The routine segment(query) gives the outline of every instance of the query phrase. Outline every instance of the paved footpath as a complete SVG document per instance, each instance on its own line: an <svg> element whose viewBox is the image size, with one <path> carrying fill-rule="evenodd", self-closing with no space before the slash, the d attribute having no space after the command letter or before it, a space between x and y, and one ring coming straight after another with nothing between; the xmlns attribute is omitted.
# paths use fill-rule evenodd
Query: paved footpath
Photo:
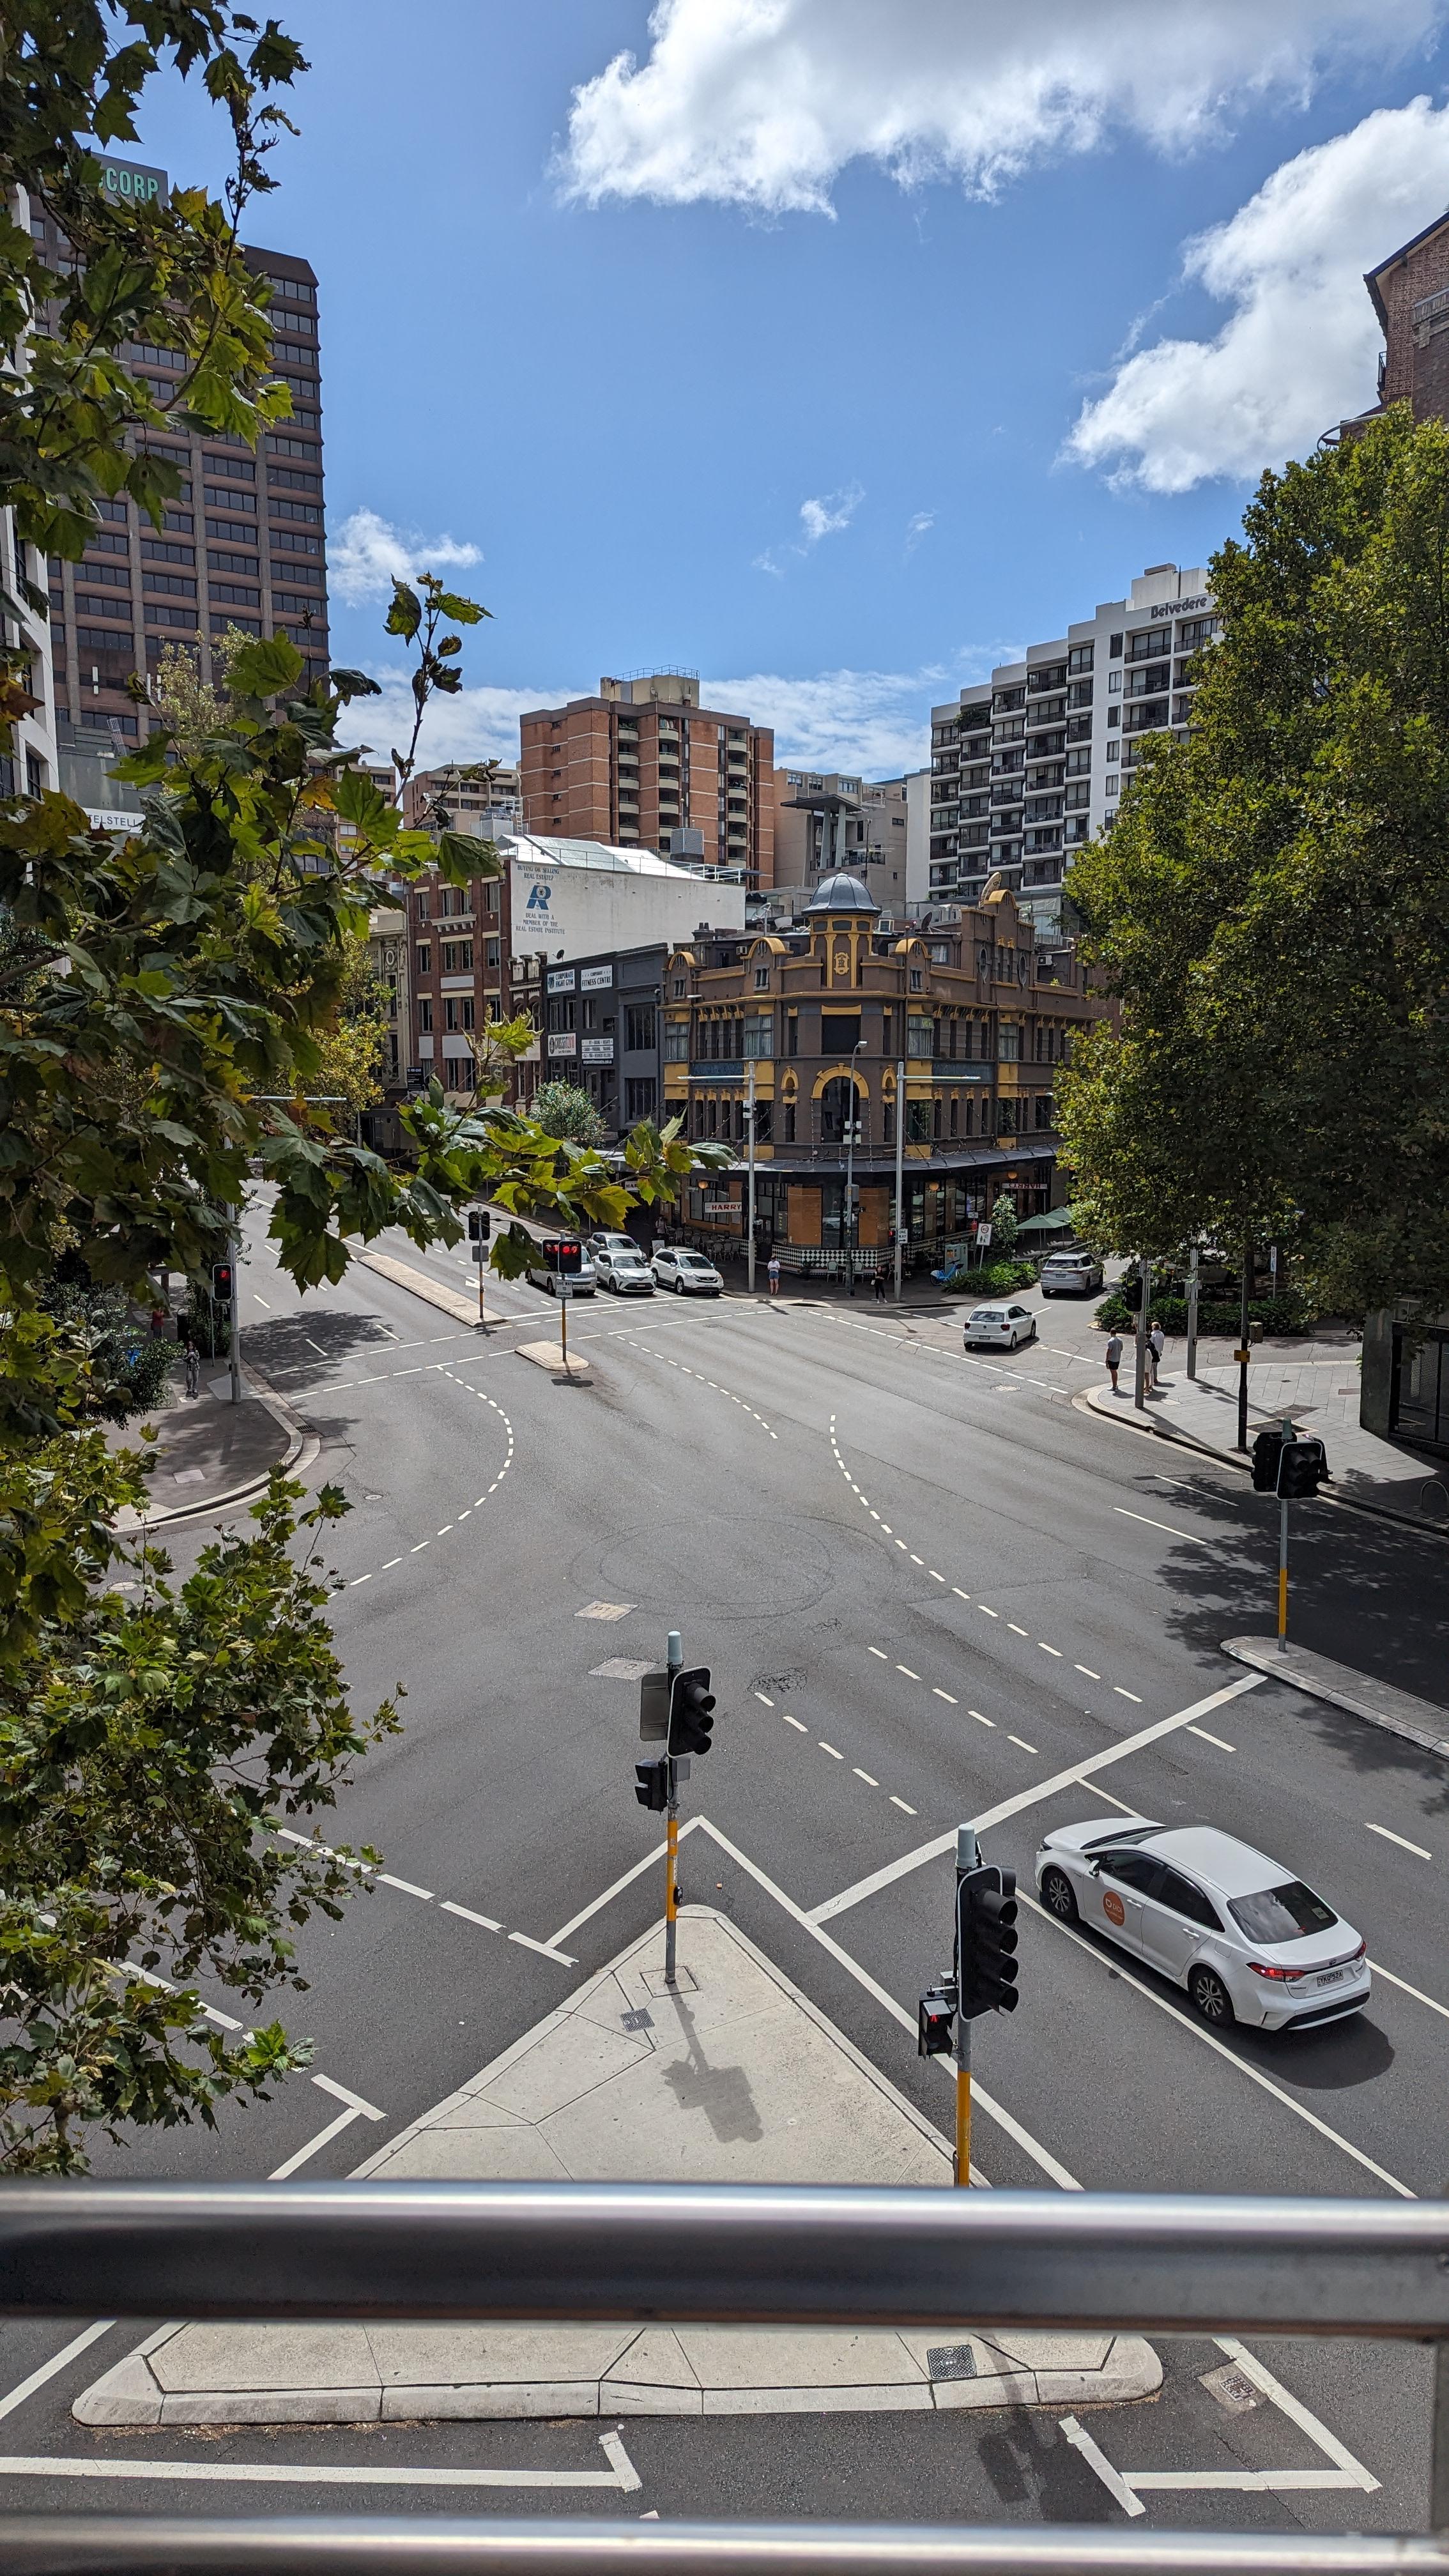
<svg viewBox="0 0 1449 2576"><path fill-rule="evenodd" d="M1155 2395L1163 2377L1155 2351L1141 2337L1010 2330L956 2335L879 2329L452 2324L166 2325L83 2393L72 2412L89 2427L537 2418L1096 2405ZM681 1917L678 1985L665 1985L662 1926L635 1940L570 1999L359 2168L374 2180L636 2180L951 2187L951 2162L939 2133L733 1923L711 1909L687 1907Z"/></svg>

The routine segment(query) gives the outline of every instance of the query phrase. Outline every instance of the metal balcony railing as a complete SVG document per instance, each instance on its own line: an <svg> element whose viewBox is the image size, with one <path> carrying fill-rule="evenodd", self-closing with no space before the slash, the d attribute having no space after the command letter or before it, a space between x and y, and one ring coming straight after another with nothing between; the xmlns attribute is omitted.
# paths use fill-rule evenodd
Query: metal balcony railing
<svg viewBox="0 0 1449 2576"><path fill-rule="evenodd" d="M247 2185L13 2183L0 2192L0 2311L24 2317L182 2317L244 2321L481 2319L1088 2330L1335 2335L1436 2343L1430 2535L1422 2537L1130 2530L1107 2526L760 2525L447 2518L0 2515L0 2567L14 2576L179 2576L182 2570L329 2571L329 2576L472 2576L883 2576L1148 2576L1449 2576L1449 2207L1446 2203L725 2186L297 2182Z"/></svg>

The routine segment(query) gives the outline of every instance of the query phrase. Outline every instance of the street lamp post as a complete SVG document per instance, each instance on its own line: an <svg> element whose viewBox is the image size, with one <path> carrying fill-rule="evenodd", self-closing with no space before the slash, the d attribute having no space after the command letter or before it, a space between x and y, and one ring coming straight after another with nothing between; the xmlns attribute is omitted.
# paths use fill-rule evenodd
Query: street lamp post
<svg viewBox="0 0 1449 2576"><path fill-rule="evenodd" d="M867 1041L861 1037L851 1051L849 1078L850 1100L847 1123L847 1163L845 1225L847 1239L848 1295L854 1296L854 1254L858 1229L855 1212L853 1170L854 1147L858 1124L857 1115L858 1097L855 1078L855 1059Z"/></svg>

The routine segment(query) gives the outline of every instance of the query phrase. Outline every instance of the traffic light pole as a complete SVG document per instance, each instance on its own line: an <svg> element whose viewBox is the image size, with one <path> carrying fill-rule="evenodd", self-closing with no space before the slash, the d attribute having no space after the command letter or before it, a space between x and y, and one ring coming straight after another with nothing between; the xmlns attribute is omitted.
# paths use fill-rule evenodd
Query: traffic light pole
<svg viewBox="0 0 1449 2576"><path fill-rule="evenodd" d="M676 1984L678 1895L677 1868L679 1803L677 1763L671 1758L668 1764L668 1799L666 1833L666 1926L665 1981L670 1988ZM672 1682L673 1675L682 1668L682 1638L680 1632L670 1631L667 1640L667 1668Z"/></svg>
<svg viewBox="0 0 1449 2576"><path fill-rule="evenodd" d="M1286 1651L1287 1634L1289 1513L1287 1496L1280 1494L1280 1532L1278 1585L1278 1643L1280 1652ZM1290 1415L1284 1414L1282 1429L1285 1445L1297 1437Z"/></svg>
<svg viewBox="0 0 1449 2576"><path fill-rule="evenodd" d="M956 2018L955 2145L954 2181L957 2187L968 2188L970 2180L971 2110L971 2021L958 2010ZM979 1866L981 1856L978 1838L974 1827L964 1825L957 1827L957 1873ZM963 1968L958 1943L956 1965L958 1996L959 2001Z"/></svg>
<svg viewBox="0 0 1449 2576"><path fill-rule="evenodd" d="M906 1061L898 1059L895 1101L896 1135L894 1283L894 1302L898 1308L901 1302L904 1211L903 1200L904 1141L906 1108Z"/></svg>
<svg viewBox="0 0 1449 2576"><path fill-rule="evenodd" d="M232 1297L230 1303L229 1351L230 1400L233 1405L240 1405L242 1394L239 1331L240 1239L236 1207L228 1210L231 1221L228 1240L232 1271Z"/></svg>
<svg viewBox="0 0 1449 2576"><path fill-rule="evenodd" d="M1248 1448L1248 1387L1250 1304L1252 1277L1253 1243L1252 1227L1250 1222L1245 1228L1242 1255L1242 1273L1240 1303L1240 1342L1235 1355L1239 1370L1236 1449L1245 1453Z"/></svg>

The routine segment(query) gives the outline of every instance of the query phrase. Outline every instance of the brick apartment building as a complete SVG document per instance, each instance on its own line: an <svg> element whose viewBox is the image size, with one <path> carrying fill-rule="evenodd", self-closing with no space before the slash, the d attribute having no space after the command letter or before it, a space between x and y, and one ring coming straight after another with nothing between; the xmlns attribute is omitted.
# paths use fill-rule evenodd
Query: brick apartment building
<svg viewBox="0 0 1449 2576"><path fill-rule="evenodd" d="M1057 1165L1052 1080L1078 1035L1102 1014L1070 944L1041 944L1007 889L936 918L926 933L880 931L878 906L861 881L842 873L823 882L791 933L704 938L671 953L664 971L664 1112L683 1115L689 1137L728 1139L742 1156L732 1177L686 1193L681 1215L689 1238L727 1252L743 1240L743 1158L749 1065L755 1076L757 1229L793 1267L835 1267L845 1227L846 1123L853 1116L863 1130L854 1153L861 1269L885 1252L894 1215L897 1120L904 1115L904 1211L914 1258L933 1263L953 1253L1002 1188L1011 1187L1019 1216L1042 1213L1065 1196ZM904 1100L898 1098L897 1065L906 1062Z"/></svg>
<svg viewBox="0 0 1449 2576"><path fill-rule="evenodd" d="M488 763L454 763L415 773L404 788L402 802L404 825L410 829L424 827L441 807L452 827L492 838L522 830L523 814L520 774L516 766Z"/></svg>
<svg viewBox="0 0 1449 2576"><path fill-rule="evenodd" d="M247 248L246 263L270 281L274 374L292 390L293 417L263 436L255 453L236 437L206 437L170 426L145 433L145 446L178 467L182 486L159 531L125 499L96 504L101 522L79 565L51 558L49 576L57 722L61 753L119 739L133 743L148 723L124 688L129 675L155 666L163 642L193 646L203 675L210 675L210 640L233 624L252 635L286 633L299 645L310 679L329 667L317 281L309 262L292 254ZM165 399L180 380L181 357L169 348L129 342L121 354ZM124 194L166 194L166 173L101 154L101 182ZM30 229L53 266L72 265L68 246L48 216L34 210Z"/></svg>
<svg viewBox="0 0 1449 2576"><path fill-rule="evenodd" d="M1340 435L1353 436L1395 402L1409 401L1416 420L1449 418L1449 216L1446 212L1365 275L1365 283L1385 336L1386 348L1379 365L1378 403L1365 413L1341 424Z"/></svg>
<svg viewBox="0 0 1449 2576"><path fill-rule="evenodd" d="M525 831L623 846L636 845L713 867L739 869L752 890L773 884L774 825L773 732L740 714L700 707L697 675L669 670L622 679L602 678L598 695L522 715L520 762Z"/></svg>

